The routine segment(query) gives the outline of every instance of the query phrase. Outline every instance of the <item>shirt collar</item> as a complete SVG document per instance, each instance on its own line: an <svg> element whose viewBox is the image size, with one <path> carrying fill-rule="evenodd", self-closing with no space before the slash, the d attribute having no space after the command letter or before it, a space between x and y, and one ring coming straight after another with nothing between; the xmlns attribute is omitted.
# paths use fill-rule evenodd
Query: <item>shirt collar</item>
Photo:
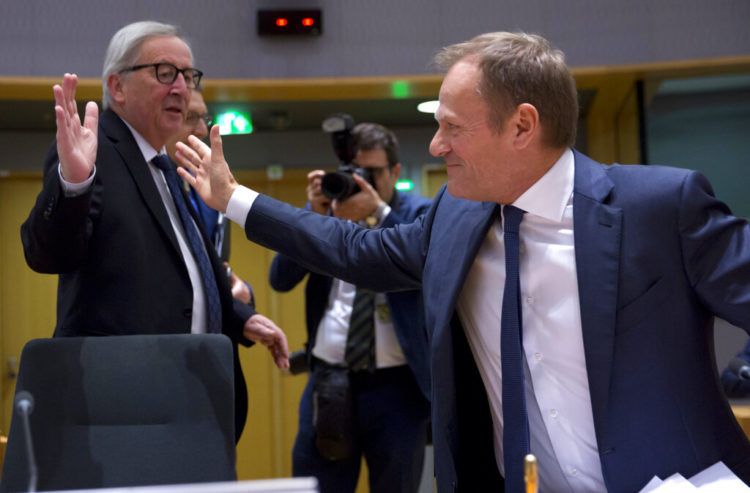
<svg viewBox="0 0 750 493"><path fill-rule="evenodd" d="M533 214L555 222L562 222L563 214L573 192L574 180L574 156L571 149L567 148L550 169L515 201L513 205Z"/></svg>
<svg viewBox="0 0 750 493"><path fill-rule="evenodd" d="M150 163L153 158L158 155L166 153L165 145L158 151L151 146L139 132L134 129L128 122L123 119L123 121L127 126L130 130L146 162Z"/></svg>

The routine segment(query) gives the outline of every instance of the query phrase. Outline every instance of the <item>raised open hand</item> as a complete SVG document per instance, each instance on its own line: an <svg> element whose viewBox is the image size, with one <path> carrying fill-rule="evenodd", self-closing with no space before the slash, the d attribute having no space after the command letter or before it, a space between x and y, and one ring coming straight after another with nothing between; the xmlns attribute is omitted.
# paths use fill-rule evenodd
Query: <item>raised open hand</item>
<svg viewBox="0 0 750 493"><path fill-rule="evenodd" d="M56 136L58 156L60 161L62 175L65 180L72 183L80 183L86 180L90 176L95 164L97 148L98 110L96 103L89 101L86 106L85 115L82 125L78 112L75 99L77 83L77 75L66 73L63 78L62 85L54 85L53 90L55 101L55 111L57 131Z"/></svg>
<svg viewBox="0 0 750 493"><path fill-rule="evenodd" d="M189 136L188 140L189 146L181 142L177 143L176 159L182 167L177 170L181 177L196 190L207 205L218 211L225 212L229 201L234 191L238 186L223 155L223 147L218 125L214 125L210 132L211 148L194 136Z"/></svg>

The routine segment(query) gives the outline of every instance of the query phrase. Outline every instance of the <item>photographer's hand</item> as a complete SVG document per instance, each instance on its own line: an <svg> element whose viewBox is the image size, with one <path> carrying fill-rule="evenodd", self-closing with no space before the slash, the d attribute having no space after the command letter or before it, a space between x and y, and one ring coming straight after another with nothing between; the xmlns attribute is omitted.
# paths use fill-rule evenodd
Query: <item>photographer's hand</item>
<svg viewBox="0 0 750 493"><path fill-rule="evenodd" d="M307 198L313 211L323 215L327 215L331 206L331 200L322 193L321 183L325 172L321 170L315 170L307 174L308 184L306 188Z"/></svg>
<svg viewBox="0 0 750 493"><path fill-rule="evenodd" d="M355 194L342 201L334 200L332 204L332 209L334 216L354 221L361 221L374 214L383 201L376 190L362 177L355 173L351 175L361 190Z"/></svg>

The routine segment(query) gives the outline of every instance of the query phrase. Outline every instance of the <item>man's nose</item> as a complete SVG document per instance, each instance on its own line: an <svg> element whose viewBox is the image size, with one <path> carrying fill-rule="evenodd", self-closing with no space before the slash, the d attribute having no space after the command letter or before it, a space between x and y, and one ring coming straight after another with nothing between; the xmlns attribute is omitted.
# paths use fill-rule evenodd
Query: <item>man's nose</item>
<svg viewBox="0 0 750 493"><path fill-rule="evenodd" d="M203 139L209 134L209 130L204 120L200 119L198 124L193 133L195 136L202 140Z"/></svg>
<svg viewBox="0 0 750 493"><path fill-rule="evenodd" d="M448 151L448 147L443 139L441 130L438 129L432 139L429 148L429 153L435 157L440 157L445 155Z"/></svg>
<svg viewBox="0 0 750 493"><path fill-rule="evenodd" d="M173 90L180 92L187 92L189 89L183 73L179 72L177 76L172 85Z"/></svg>

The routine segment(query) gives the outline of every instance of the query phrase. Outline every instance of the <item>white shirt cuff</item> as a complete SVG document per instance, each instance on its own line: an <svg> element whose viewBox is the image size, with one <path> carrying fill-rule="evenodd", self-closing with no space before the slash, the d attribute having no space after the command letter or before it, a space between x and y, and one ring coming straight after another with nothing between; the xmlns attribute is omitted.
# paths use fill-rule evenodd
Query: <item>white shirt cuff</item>
<svg viewBox="0 0 750 493"><path fill-rule="evenodd" d="M66 197L74 197L86 193L93 183L96 172L96 166L92 171L90 176L84 181L80 183L72 183L65 180L62 175L60 162L58 165L58 173L61 186Z"/></svg>
<svg viewBox="0 0 750 493"><path fill-rule="evenodd" d="M235 190L230 198L225 215L232 221L244 228L247 216L254 202L259 194L255 191L240 185Z"/></svg>

